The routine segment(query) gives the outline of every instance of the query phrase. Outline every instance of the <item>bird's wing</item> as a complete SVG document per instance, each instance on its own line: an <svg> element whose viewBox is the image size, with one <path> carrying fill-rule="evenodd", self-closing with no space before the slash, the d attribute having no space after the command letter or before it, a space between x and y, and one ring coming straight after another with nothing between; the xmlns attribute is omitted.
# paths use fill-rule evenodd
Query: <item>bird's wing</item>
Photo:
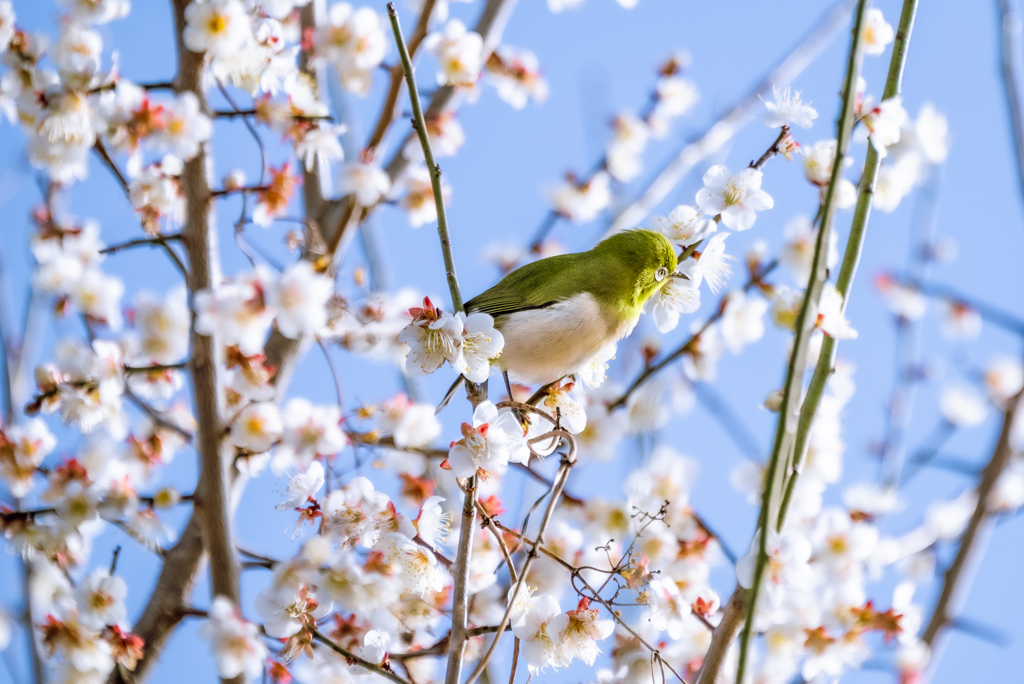
<svg viewBox="0 0 1024 684"><path fill-rule="evenodd" d="M521 311L548 307L561 300L550 296L552 281L571 278L576 270L576 253L546 258L542 267L540 261L527 264L506 275L498 284L465 303L467 311L486 313L494 317ZM571 292L572 287L558 287L554 291ZM565 263L550 263L553 261Z"/></svg>

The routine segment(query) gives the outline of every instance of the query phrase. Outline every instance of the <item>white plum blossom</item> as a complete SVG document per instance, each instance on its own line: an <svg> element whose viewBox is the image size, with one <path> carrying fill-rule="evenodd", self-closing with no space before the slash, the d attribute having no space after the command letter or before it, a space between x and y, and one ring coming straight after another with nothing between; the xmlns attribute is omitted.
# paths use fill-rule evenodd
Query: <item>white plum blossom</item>
<svg viewBox="0 0 1024 684"><path fill-rule="evenodd" d="M422 505L418 516L413 522L419 537L428 543L434 549L446 543L451 531L452 515L443 511L440 504L446 500L442 497L431 495Z"/></svg>
<svg viewBox="0 0 1024 684"><path fill-rule="evenodd" d="M400 184L406 191L401 200L401 207L406 210L410 225L414 228L437 221L437 207L433 191L433 187L429 171L424 164L411 165L401 178ZM451 199L451 186L442 176L441 183L442 200L446 203Z"/></svg>
<svg viewBox="0 0 1024 684"><path fill-rule="evenodd" d="M674 329L678 324L680 315L693 313L700 308L700 289L689 280L675 277L670 277L667 283L645 303L644 312L651 314L658 332L667 333Z"/></svg>
<svg viewBox="0 0 1024 684"><path fill-rule="evenodd" d="M280 414L276 404L269 402L260 402L247 405L237 417L232 426L230 435L232 444L238 447L257 454L266 452L281 438L283 431L283 426Z"/></svg>
<svg viewBox="0 0 1024 684"><path fill-rule="evenodd" d="M370 87L372 70L380 65L388 51L388 36L385 32L386 21L371 7L361 7L357 9L347 2L331 4L326 22L319 26L313 34L314 53L317 58L330 63L336 69L344 88L361 96L367 95Z"/></svg>
<svg viewBox="0 0 1024 684"><path fill-rule="evenodd" d="M875 56L883 54L888 44L893 41L895 34L893 27L885 21L882 11L876 8L869 8L864 18L861 33L864 54Z"/></svg>
<svg viewBox="0 0 1024 684"><path fill-rule="evenodd" d="M726 166L719 165L710 168L703 176L704 188L697 193L696 200L701 211L711 216L721 215L721 220L728 228L739 231L750 229L756 220L756 212L773 208L774 202L770 195L761 189L762 172L751 168L745 168L733 176Z"/></svg>
<svg viewBox="0 0 1024 684"><path fill-rule="evenodd" d="M325 195L330 195L331 163L344 160L344 152L338 137L348 129L343 125L321 124L302 133L301 139L296 142L295 149L296 156L302 160L306 171L316 171L321 181L321 192Z"/></svg>
<svg viewBox="0 0 1024 684"><path fill-rule="evenodd" d="M391 191L391 180L380 166L372 163L350 162L342 167L339 180L339 191L343 194L353 194L360 206L372 207Z"/></svg>
<svg viewBox="0 0 1024 684"><path fill-rule="evenodd" d="M160 163L147 166L132 180L129 189L129 199L134 209L140 213L147 231L154 232L158 231L157 218L168 217L171 221L180 222L183 216L184 204L177 176L181 174L183 167L181 161L172 155L166 155Z"/></svg>
<svg viewBox="0 0 1024 684"><path fill-rule="evenodd" d="M438 64L437 85L448 85L456 87L471 87L475 85L483 66L484 54L483 38L476 32L468 31L464 23L457 19L451 19L445 25L442 31L429 34L424 40L423 47L437 57Z"/></svg>
<svg viewBox="0 0 1024 684"><path fill-rule="evenodd" d="M62 74L69 80L76 81L80 79L87 80L98 72L100 68L103 43L101 35L95 31L75 22L67 22L61 26L59 39L54 47L53 58Z"/></svg>
<svg viewBox="0 0 1024 684"><path fill-rule="evenodd" d="M317 461L313 461L305 471L295 474L290 480L284 495L285 499L275 507L279 510L288 510L298 508L314 497L324 483L325 477L323 466Z"/></svg>
<svg viewBox="0 0 1024 684"><path fill-rule="evenodd" d="M147 291L143 291L138 294L133 305L134 314L133 318L134 328L139 338L138 354L148 361L158 364L172 364L181 360L188 354L190 318L185 288L177 287L162 299Z"/></svg>
<svg viewBox="0 0 1024 684"><path fill-rule="evenodd" d="M257 627L241 618L232 602L224 596L216 596L211 606L209 620L200 626L200 635L209 642L216 662L218 675L222 678L227 679L243 675L251 679L258 678L263 671L267 650L260 638Z"/></svg>
<svg viewBox="0 0 1024 684"><path fill-rule="evenodd" d="M853 339L857 337L857 332L850 324L845 315L843 295L836 290L835 285L828 281L824 286L820 294L816 324L825 334L834 339Z"/></svg>
<svg viewBox="0 0 1024 684"><path fill-rule="evenodd" d="M179 94L173 104L167 108L167 117L164 127L155 137L155 145L167 150L182 160L188 161L197 155L201 144L209 140L212 133L212 120L200 110L200 105L196 95L187 91ZM187 8L190 10L208 3L194 3ZM239 0L226 0L236 4Z"/></svg>
<svg viewBox="0 0 1024 684"><path fill-rule="evenodd" d="M460 311L457 315L463 327L463 334L461 344L461 354L453 365L459 371L471 382L478 383L485 381L490 374L490 362L501 354L504 343L503 335L494 327L494 320L490 315L478 312L467 315Z"/></svg>
<svg viewBox="0 0 1024 684"><path fill-rule="evenodd" d="M281 412L283 430L280 444L275 448L271 465L275 472L280 474L289 467L306 467L313 463L316 456L332 456L343 450L348 441L340 426L341 416L339 409L335 406L314 406L305 398L297 397L289 400Z"/></svg>
<svg viewBox="0 0 1024 684"><path fill-rule="evenodd" d="M685 248L705 239L717 230L717 224L694 207L687 205L679 205L672 210L668 217L652 217L652 227L663 234L680 247Z"/></svg>
<svg viewBox="0 0 1024 684"><path fill-rule="evenodd" d="M60 0L60 4L66 8L70 16L77 20L87 23L99 25L123 18L128 15L131 7L129 0ZM0 46L5 44L0 35Z"/></svg>
<svg viewBox="0 0 1024 684"><path fill-rule="evenodd" d="M222 284L214 291L205 290L195 293L194 304L197 316L196 331L206 335L220 335L222 344L237 345L245 354L255 354L262 351L263 344L274 318L274 310L267 305L267 293L275 287L273 273L259 267L256 271L242 275L232 282Z"/></svg>
<svg viewBox="0 0 1024 684"><path fill-rule="evenodd" d="M549 91L548 83L541 75L538 58L532 51L500 44L486 60L483 75L484 81L496 87L498 97L517 110L523 109L531 98L536 103L543 103L547 98ZM475 44L466 49L471 52L475 49ZM465 61L472 62L471 56Z"/></svg>
<svg viewBox="0 0 1024 684"><path fill-rule="evenodd" d="M444 575L435 555L429 550L417 544L403 534L391 533L382 537L377 546L384 554L388 562L395 566L403 591L421 596L429 591L440 591L444 584Z"/></svg>
<svg viewBox="0 0 1024 684"><path fill-rule="evenodd" d="M589 600L584 597L580 601L576 609L567 612L568 621L564 629L559 635L561 646L557 657L561 664L566 665L575 658L582 660L588 665L592 665L600 653L596 641L604 640L613 632L615 625L614 621L609 619L598 619L599 610L589 608Z"/></svg>
<svg viewBox="0 0 1024 684"><path fill-rule="evenodd" d="M741 290L730 292L728 298L719 328L722 342L726 348L734 354L739 354L744 346L758 341L763 337L765 328L763 319L769 305L767 301L759 297L748 296Z"/></svg>
<svg viewBox="0 0 1024 684"><path fill-rule="evenodd" d="M435 158L453 157L466 142L465 133L455 111L448 111L429 118L425 122L432 153ZM413 135L402 149L403 156L411 161L422 161L424 157L422 146L417 137Z"/></svg>
<svg viewBox="0 0 1024 684"><path fill-rule="evenodd" d="M961 428L970 428L983 423L988 413L989 405L988 400L972 387L965 385L952 385L943 389L940 396L939 407L943 419L952 425Z"/></svg>
<svg viewBox="0 0 1024 684"><path fill-rule="evenodd" d="M942 332L947 339L954 340L974 340L980 335L982 327L982 318L979 312L970 306L959 302L950 300L945 302Z"/></svg>
<svg viewBox="0 0 1024 684"><path fill-rule="evenodd" d="M926 102L921 107L914 125L914 137L917 147L930 164L940 164L945 162L949 152L950 140L948 118L936 109L932 103Z"/></svg>
<svg viewBox="0 0 1024 684"><path fill-rule="evenodd" d="M573 222L579 224L586 223L592 220L611 203L610 178L609 174L605 172L598 172L581 184L571 177L561 184L547 191L548 198L553 210Z"/></svg>
<svg viewBox="0 0 1024 684"><path fill-rule="evenodd" d="M802 102L800 90L791 95L790 87L783 88L777 85L772 85L774 102L764 102L769 112L764 118L766 125L770 128L778 128L785 125L796 125L805 129L811 128L814 120L818 117L817 111L807 103Z"/></svg>
<svg viewBox="0 0 1024 684"><path fill-rule="evenodd" d="M82 581L75 590L79 623L101 632L106 626L123 625L127 616L124 600L127 594L127 585L122 578L110 575L108 571L101 569L93 572Z"/></svg>
<svg viewBox="0 0 1024 684"><path fill-rule="evenodd" d="M227 56L241 48L251 37L250 21L241 0L203 0L190 4L185 11L186 26L183 35L184 46L194 52L206 52L216 57Z"/></svg>
<svg viewBox="0 0 1024 684"><path fill-rule="evenodd" d="M299 260L280 275L273 287L267 288L265 295L267 306L273 309L278 330L285 336L297 340L305 335L316 334L327 322L327 302L333 292L333 281L326 275L315 271L308 260Z"/></svg>
<svg viewBox="0 0 1024 684"><path fill-rule="evenodd" d="M807 585L813 575L812 570L808 564L812 554L812 546L806 537L797 533L779 534L769 528L766 548L769 561L761 580L763 584L761 590L768 606L758 606L762 611L769 606L777 605L784 599L786 591L797 589ZM736 574L739 584L745 588L752 588L754 584L757 559L759 552L761 530L754 537L748 554L739 559L736 566Z"/></svg>
<svg viewBox="0 0 1024 684"><path fill-rule="evenodd" d="M983 382L993 400L1001 404L1005 402L1019 392L1024 384L1024 364L1017 358L1006 356L997 356L990 363L983 374ZM1024 423L1018 418L1018 422Z"/></svg>
<svg viewBox="0 0 1024 684"><path fill-rule="evenodd" d="M908 118L907 112L902 105L902 100L900 95L883 101L873 107L870 103L865 103L864 107L867 111L862 117L861 121L869 132L868 138L880 158L885 158L887 154L887 147L893 146L900 141L901 131Z"/></svg>
<svg viewBox="0 0 1024 684"><path fill-rule="evenodd" d="M731 263L735 258L725 253L725 241L731 234L726 231L714 235L707 242L704 250L694 253L695 263L691 266L689 261L685 262L680 270L690 276L690 280L695 286L699 286L702 282L706 282L711 292L715 294L726 285L732 273Z"/></svg>
<svg viewBox="0 0 1024 684"><path fill-rule="evenodd" d="M399 335L398 340L408 345L409 349L405 364L406 370L413 375L425 375L433 373L447 360L454 368L463 365L462 341L465 328L462 319L435 308L429 299L425 299L423 307L409 310L413 319Z"/></svg>
<svg viewBox="0 0 1024 684"><path fill-rule="evenodd" d="M678 75L668 75L659 79L655 87L657 101L654 112L654 119L661 119L672 118L684 115L690 111L700 99L700 94L696 85L691 79Z"/></svg>
<svg viewBox="0 0 1024 684"><path fill-rule="evenodd" d="M462 439L452 443L447 461L454 475L459 478L465 478L473 475L480 469L491 472L501 472L509 461L510 454L518 442L522 440L523 431L513 413L508 410L499 411L490 401L484 401L475 408L473 416L473 424L462 423Z"/></svg>
<svg viewBox="0 0 1024 684"><path fill-rule="evenodd" d="M550 415L554 418L557 411L561 417L561 426L567 431L573 434L579 434L585 429L587 417L582 404L575 400L571 393L576 384L567 383L549 389L548 394L539 405Z"/></svg>
<svg viewBox="0 0 1024 684"><path fill-rule="evenodd" d="M561 643L561 635L568 626L569 616L561 611L556 600L551 595L543 594L532 597L529 607L518 621L513 624L513 633L522 641L524 657L531 672L539 671L554 661Z"/></svg>
<svg viewBox="0 0 1024 684"><path fill-rule="evenodd" d="M393 434L396 447L417 449L426 447L442 433L442 425L436 416L433 405L421 403L411 403L402 395L397 405L393 403L388 407L382 427Z"/></svg>
<svg viewBox="0 0 1024 684"><path fill-rule="evenodd" d="M800 149L803 159L804 174L809 182L820 187L827 187L830 182L833 172L837 147L837 141L833 139L817 141L814 145L802 146ZM852 157L846 156L843 162L844 167L852 165L853 161Z"/></svg>
<svg viewBox="0 0 1024 684"><path fill-rule="evenodd" d="M927 298L917 289L910 285L902 283L885 274L876 278L875 283L886 302L890 311L898 317L910 321L919 321L924 315L927 308Z"/></svg>

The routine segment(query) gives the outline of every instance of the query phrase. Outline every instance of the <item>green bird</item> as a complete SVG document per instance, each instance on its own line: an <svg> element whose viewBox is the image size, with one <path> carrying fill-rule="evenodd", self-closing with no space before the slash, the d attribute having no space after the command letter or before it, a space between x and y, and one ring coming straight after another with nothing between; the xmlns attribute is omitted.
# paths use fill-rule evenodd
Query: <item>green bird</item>
<svg viewBox="0 0 1024 684"><path fill-rule="evenodd" d="M509 375L526 384L549 384L576 373L607 345L628 336L636 325L646 302L665 285L670 277L688 277L676 271L677 261L672 243L662 234L641 228L616 233L585 252L548 257L525 265L509 273L493 287L465 303L466 313L482 312L494 317L495 328L504 336L504 347L499 357L492 362L503 372L508 387ZM436 410L444 407L464 380L460 376Z"/></svg>

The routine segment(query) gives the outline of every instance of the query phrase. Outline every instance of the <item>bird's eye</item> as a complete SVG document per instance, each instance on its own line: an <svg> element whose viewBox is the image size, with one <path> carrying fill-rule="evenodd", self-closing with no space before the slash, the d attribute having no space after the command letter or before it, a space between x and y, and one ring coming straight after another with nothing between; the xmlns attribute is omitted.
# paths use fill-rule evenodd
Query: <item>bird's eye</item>
<svg viewBox="0 0 1024 684"><path fill-rule="evenodd" d="M662 281L668 274L668 270L664 267L660 267L655 274L656 281Z"/></svg>

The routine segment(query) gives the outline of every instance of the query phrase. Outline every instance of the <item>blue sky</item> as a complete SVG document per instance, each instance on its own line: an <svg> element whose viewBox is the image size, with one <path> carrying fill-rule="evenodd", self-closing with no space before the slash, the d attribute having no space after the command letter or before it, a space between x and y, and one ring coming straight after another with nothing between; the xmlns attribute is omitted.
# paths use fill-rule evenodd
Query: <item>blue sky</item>
<svg viewBox="0 0 1024 684"><path fill-rule="evenodd" d="M458 156L442 163L454 191L448 212L462 289L467 298L494 283L497 273L478 258L490 242L527 242L547 210L541 191L569 169L584 171L598 158L608 137L607 120L621 109L641 109L655 80L655 66L681 47L694 56L690 72L703 94L696 110L677 122L670 137L649 146L642 180L623 191L627 198L690 136L703 129L761 78L832 5L821 1L703 3L645 0L628 12L611 0L588 0L582 9L553 16L540 0L521 0L506 31L504 42L536 51L552 91L546 103L515 112L488 89L459 115L469 140ZM912 39L902 95L912 116L928 100L948 116L954 144L940 181L936 233L956 239L960 258L932 268L933 279L1024 317L1024 271L1018 265L1024 246L1024 212L999 64L997 3L957 3L939 0L922 4ZM906 267L912 225L925 218L916 192L892 214L874 213L848 315L861 336L840 346L840 355L856 365L858 392L847 409L845 483L877 478L877 462L868 448L882 436L895 363L895 325L870 283L881 271ZM1024 590L1019 581L1024 535L1024 519L1012 518L996 529L969 596L965 615L1009 634L1014 644L1006 649L958 632L952 637L934 681L1012 681L1024 665ZM747 547L757 511L728 486L728 473L743 457L713 418L699 405L690 415L675 420L657 436L700 461L701 474L691 502L735 550ZM0 125L0 246L15 310L3 313L20 321L29 269L30 210L40 201L34 175L22 153L23 135L5 122ZM762 343L721 361L716 387L766 449L774 426L773 416L757 408L767 393L781 383L786 336L770 328ZM970 348L952 347L938 335L938 306L923 323L924 358L938 369L940 378L921 386L907 441L912 451L936 425L938 388L999 353L1019 354L1020 340L989 325ZM118 47L124 76L139 82L168 80L174 73L174 47L169 3L137 0L128 19L101 27L106 45ZM386 251L391 283L440 294L447 292L437 236L430 226L412 231L399 211L386 207L375 220ZM759 238L777 248L786 221L816 208L816 197L797 164L774 159L765 172L764 188L776 199L774 209L761 215L753 229L730 239L730 251L740 255ZM98 219L108 244L139 236L138 223L112 177L93 160L88 181L76 185L67 200L71 214ZM237 531L244 544L280 556L287 554L289 517L271 510L283 485L267 475L251 484L238 512ZM845 33L794 84L821 112L815 128L797 135L804 143L832 137L848 41ZM158 566L154 558L114 530L96 544L92 563L105 566L113 544L125 544L119 567L130 583L129 615L136 616ZM198 640L194 622L186 622L173 636L153 683L177 682L187 675L211 672L207 646ZM105 267L137 289L165 291L177 283L177 275L158 251L137 250L108 259ZM382 400L397 389L394 373L335 350L349 402ZM217 176L238 166L257 176L258 153L240 123L217 122ZM621 482L638 457L624 453L613 463L591 465L574 474L573 491L618 496L608 483ZM952 498L970 482L962 476L927 470L905 494L914 512L927 500ZM775 135L756 121L711 161L738 168L759 156ZM998 427L994 413L982 426L953 436L944 452L982 464L992 449ZM334 402L322 357L314 351L300 369L292 390L315 401ZM50 3L14 0L20 26L56 34L57 8ZM229 234L239 207L228 201L220 209L224 270L231 274L247 265ZM363 140L377 113L384 79L378 78L368 99L350 99L358 140ZM589 247L606 225L601 219L583 226L559 224L554 233L571 251ZM193 455L183 451L162 480L190 492L196 472ZM656 213L694 199L703 166L684 180ZM868 93L880 93L889 53L865 61ZM253 235L255 241L280 255L285 226ZM81 335L77 319L52 323L45 345L64 335ZM422 384L427 397L438 399L451 379L441 373ZM890 674L869 670L844 678L851 682L891 682ZM453 13L471 24L483 3L453 4ZM917 512L889 521L887 531L899 532L919 523ZM242 586L248 603L266 578L249 573ZM342 269L342 281L364 260L357 244ZM895 25L900 2L881 0L875 3ZM15 582L0 587L0 603L17 605ZM444 417L447 437L464 417L449 408ZM0 577L14 578L16 562L0 556ZM208 587L202 581L194 593L196 605L207 606ZM843 245L851 214L841 212L836 221ZM687 320L664 342L667 348L683 336ZM708 296L694 320L704 319L713 307ZM271 144L271 163L283 161L283 148ZM721 593L732 591L728 573L721 570ZM184 510L167 518L175 527L184 524ZM14 667L24 673L24 653L14 653ZM428 84L433 68L425 65L418 77ZM856 177L865 149L854 149ZM400 4L407 27L412 23L412 10ZM562 681L550 673L538 681Z"/></svg>

